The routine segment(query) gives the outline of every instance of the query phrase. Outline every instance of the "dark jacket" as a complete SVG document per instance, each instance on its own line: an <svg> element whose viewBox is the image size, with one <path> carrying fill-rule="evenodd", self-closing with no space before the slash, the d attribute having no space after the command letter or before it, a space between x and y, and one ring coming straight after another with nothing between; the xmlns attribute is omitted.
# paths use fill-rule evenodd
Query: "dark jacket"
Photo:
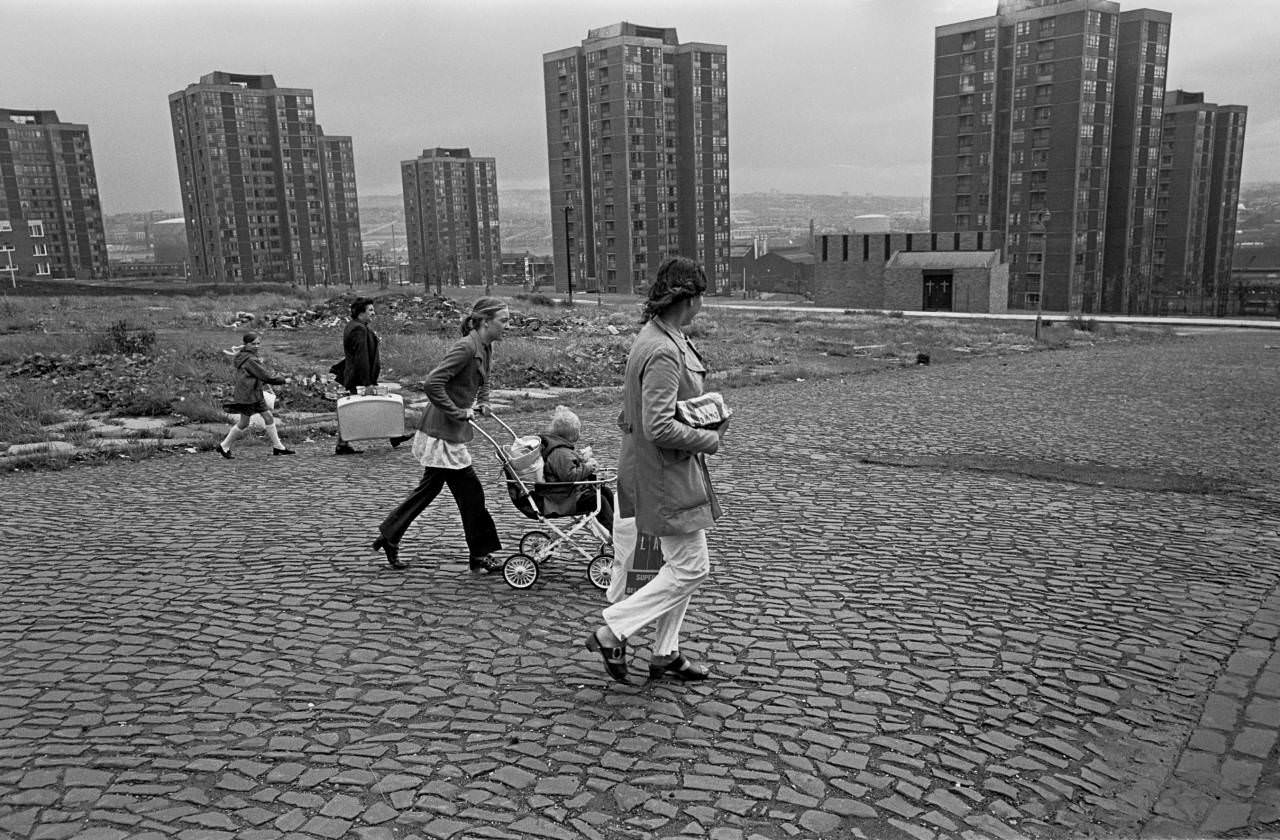
<svg viewBox="0 0 1280 840"><path fill-rule="evenodd" d="M544 433L541 437L541 452L544 464L544 482L555 483L580 482L594 480L596 476L594 467L588 465L575 445L563 437ZM589 484L578 487L547 487L542 490L543 510L546 514L570 514L575 512L578 500L588 495L594 500L594 490Z"/></svg>
<svg viewBox="0 0 1280 840"><path fill-rule="evenodd" d="M417 428L426 434L444 441L466 443L474 437L474 433L463 412L479 403L488 403L489 390L490 348L482 342L476 332L471 332L451 346L444 358L427 376L425 386L429 402Z"/></svg>
<svg viewBox="0 0 1280 840"><path fill-rule="evenodd" d="M695 428L680 421L676 414L676 402L702 394L706 371L705 365L694 345L678 330L654 318L643 326L630 351L624 376L623 407L618 423L622 436L618 472L619 516L636 518L638 531L658 536L685 534L711 527L721 514L705 462L705 455L718 451L719 437L715 431Z"/></svg>
<svg viewBox="0 0 1280 840"><path fill-rule="evenodd" d="M375 332L359 319L351 319L345 327L343 339L344 365L341 383L349 392L353 392L357 386L377 385L380 372L379 339Z"/></svg>
<svg viewBox="0 0 1280 840"><path fill-rule="evenodd" d="M256 356L257 351L253 348L242 348L236 355L233 362L234 369L233 392L231 402L246 405L255 405L263 400L263 384L281 385L285 382L284 378L271 376Z"/></svg>

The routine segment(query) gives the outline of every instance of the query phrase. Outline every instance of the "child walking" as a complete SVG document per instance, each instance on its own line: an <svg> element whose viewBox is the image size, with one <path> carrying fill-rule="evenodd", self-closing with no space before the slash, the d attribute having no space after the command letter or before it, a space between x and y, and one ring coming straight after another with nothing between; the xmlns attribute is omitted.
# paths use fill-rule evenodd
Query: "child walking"
<svg viewBox="0 0 1280 840"><path fill-rule="evenodd" d="M266 435L273 448L272 454L280 456L296 454L293 450L286 448L281 441L273 416L264 396L263 385L284 385L285 378L271 376L257 356L262 342L256 333L244 333L243 344L236 353L233 365L235 369L232 400L223 406L228 413L240 415L216 450L225 459L232 459L231 444L246 434L253 414L260 414L263 419Z"/></svg>

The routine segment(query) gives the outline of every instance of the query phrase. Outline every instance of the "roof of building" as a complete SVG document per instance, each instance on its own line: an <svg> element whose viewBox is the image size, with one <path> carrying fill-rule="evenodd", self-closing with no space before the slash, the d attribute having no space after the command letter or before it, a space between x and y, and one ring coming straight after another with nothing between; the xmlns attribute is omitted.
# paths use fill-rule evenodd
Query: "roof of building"
<svg viewBox="0 0 1280 840"><path fill-rule="evenodd" d="M885 268L947 269L952 268L990 268L1000 263L1000 251L898 251L894 253Z"/></svg>
<svg viewBox="0 0 1280 840"><path fill-rule="evenodd" d="M814 264L816 261L813 254L806 249L773 249L769 253L790 262L801 264Z"/></svg>

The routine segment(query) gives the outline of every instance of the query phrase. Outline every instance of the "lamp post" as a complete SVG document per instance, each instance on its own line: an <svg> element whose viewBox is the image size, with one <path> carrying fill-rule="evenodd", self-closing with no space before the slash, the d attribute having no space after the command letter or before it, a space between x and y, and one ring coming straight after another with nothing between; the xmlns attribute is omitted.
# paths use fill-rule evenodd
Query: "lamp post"
<svg viewBox="0 0 1280 840"><path fill-rule="evenodd" d="M1040 251L1041 260L1040 264L1039 285L1037 297L1037 309L1035 325L1034 338L1038 342L1040 338L1043 304L1043 298L1047 251L1047 228L1052 216L1048 210L1041 210L1038 215L1037 222L1041 230Z"/></svg>
<svg viewBox="0 0 1280 840"><path fill-rule="evenodd" d="M572 261L570 231L570 214L573 210L573 206L567 205L564 208L565 246L566 250L566 264L568 299L569 305L572 306L573 302L573 290Z"/></svg>

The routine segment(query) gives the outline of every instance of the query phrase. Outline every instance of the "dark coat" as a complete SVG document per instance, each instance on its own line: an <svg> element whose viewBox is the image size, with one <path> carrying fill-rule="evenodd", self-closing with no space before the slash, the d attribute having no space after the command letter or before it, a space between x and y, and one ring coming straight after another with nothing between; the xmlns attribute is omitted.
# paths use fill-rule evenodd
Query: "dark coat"
<svg viewBox="0 0 1280 840"><path fill-rule="evenodd" d="M686 534L711 527L721 514L704 458L719 449L719 436L712 430L695 428L678 419L675 402L701 395L707 371L702 358L692 343L679 331L654 318L643 326L630 351L624 376L623 407L618 423L622 436L618 472L619 513L623 518L635 516L639 532L660 536Z"/></svg>
<svg viewBox="0 0 1280 840"><path fill-rule="evenodd" d="M350 392L354 392L357 387L376 385L380 374L379 339L376 333L365 323L357 319L351 319L345 327L343 336L344 366L340 382Z"/></svg>
<svg viewBox="0 0 1280 840"><path fill-rule="evenodd" d="M596 478L595 467L589 466L575 445L563 437L546 433L541 436L541 451L544 463L543 474L545 483L562 483L590 481ZM572 514L578 509L578 500L589 495L594 502L595 490L591 485L577 487L547 487L542 490L543 510L546 514Z"/></svg>
<svg viewBox="0 0 1280 840"><path fill-rule="evenodd" d="M463 412L479 403L487 403L489 394L490 347L482 342L477 333L473 331L453 344L441 362L426 376L425 387L429 402L417 428L426 434L444 441L463 443L470 441L475 435Z"/></svg>
<svg viewBox="0 0 1280 840"><path fill-rule="evenodd" d="M234 358L233 365L235 370L231 403L246 406L255 406L263 401L263 384L281 385L285 382L284 378L271 376L256 356L256 349L242 348Z"/></svg>

